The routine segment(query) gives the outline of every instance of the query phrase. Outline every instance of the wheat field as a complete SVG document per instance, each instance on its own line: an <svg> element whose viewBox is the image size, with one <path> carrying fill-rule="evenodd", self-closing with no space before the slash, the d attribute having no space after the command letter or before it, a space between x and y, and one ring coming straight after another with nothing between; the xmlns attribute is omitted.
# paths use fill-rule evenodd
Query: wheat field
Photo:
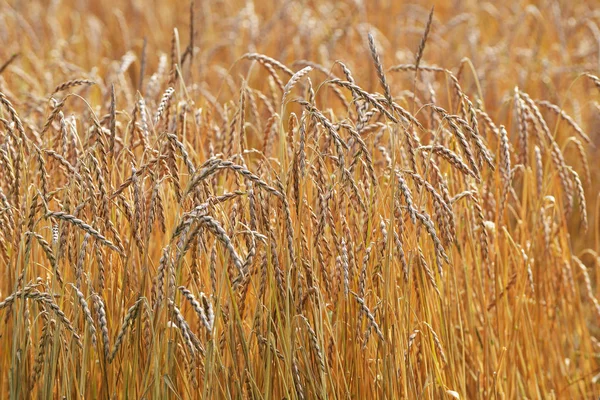
<svg viewBox="0 0 600 400"><path fill-rule="evenodd" d="M0 8L0 399L591 399L600 397L600 248L598 162L600 139L600 9L595 1L425 2L352 0L221 1L4 0Z"/></svg>

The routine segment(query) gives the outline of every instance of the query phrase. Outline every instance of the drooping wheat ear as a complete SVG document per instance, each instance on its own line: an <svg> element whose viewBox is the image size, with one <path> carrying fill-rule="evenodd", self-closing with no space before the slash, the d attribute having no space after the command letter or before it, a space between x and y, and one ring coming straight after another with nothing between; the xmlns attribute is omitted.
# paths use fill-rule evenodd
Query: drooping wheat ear
<svg viewBox="0 0 600 400"><path fill-rule="evenodd" d="M276 182L277 187L283 195L281 198L283 211L285 218L285 225L287 244L290 264L294 269L296 266L296 256L294 246L294 238L295 236L293 227L293 223L291 217L291 213L289 203L285 194L285 190L282 183L278 178Z"/></svg>
<svg viewBox="0 0 600 400"><path fill-rule="evenodd" d="M437 236L435 228L432 221L428 214L424 211L416 213L417 219L424 225L434 244L436 252L436 257L440 276L442 276L442 265L440 259L441 257L449 266L451 263L449 258L445 251L443 246L438 236Z"/></svg>
<svg viewBox="0 0 600 400"><path fill-rule="evenodd" d="M98 272L97 277L98 287L100 292L104 291L106 280L106 270L103 256L101 247L96 243L94 247L95 251L95 256Z"/></svg>
<svg viewBox="0 0 600 400"><path fill-rule="evenodd" d="M217 287L217 274L216 267L217 261L216 242L215 242L212 247L210 254L209 265L209 274L211 286L212 294L216 293Z"/></svg>
<svg viewBox="0 0 600 400"><path fill-rule="evenodd" d="M108 359L108 363L112 363L121 345L128 328L130 325L133 326L133 322L137 317L143 299L141 296L128 310L126 314L122 325L119 331L112 350Z"/></svg>
<svg viewBox="0 0 600 400"><path fill-rule="evenodd" d="M161 98L161 100L157 108L157 110L153 121L154 125L158 125L159 121L160 121L162 116L165 111L169 106L172 96L175 91L172 87L168 87Z"/></svg>
<svg viewBox="0 0 600 400"><path fill-rule="evenodd" d="M480 155L483 156L486 162L493 171L494 165L492 159L490 155L483 152L483 147L484 149L482 138L479 134L479 127L477 117L477 113L473 104L467 95L463 93L462 99L466 105L469 118L470 126L474 134L472 137L476 145L480 152Z"/></svg>
<svg viewBox="0 0 600 400"><path fill-rule="evenodd" d="M175 230L172 236L173 239L180 235L186 227L187 227L195 220L193 219L205 214L210 208L216 204L222 203L246 194L246 192L240 191L235 191L230 193L225 193L221 195L217 196L210 196L207 201L197 206L193 209L183 215L182 220L179 225ZM251 183L247 184L250 185Z"/></svg>
<svg viewBox="0 0 600 400"><path fill-rule="evenodd" d="M335 64L339 64L346 78L350 83L355 84L355 80L350 69L341 61L337 60ZM359 98L356 94L352 92L352 96L354 101L355 108L357 113L357 117L359 121L363 121L361 124L364 123L362 110ZM336 87L334 91L338 97L342 99L344 103L345 99L341 93L337 92L338 88ZM330 73L329 75L329 70L326 70L327 75L329 79ZM345 104L344 105L346 109L350 108Z"/></svg>
<svg viewBox="0 0 600 400"><path fill-rule="evenodd" d="M304 59L300 59L302 60L297 60L292 63L293 68L294 67L304 67L309 66L318 71L324 74L325 76L330 77L334 75L332 71L328 68L316 62L311 61Z"/></svg>
<svg viewBox="0 0 600 400"><path fill-rule="evenodd" d="M135 173L136 176L140 176L146 172L149 169L155 166L156 164L165 160L168 158L165 154L160 156L152 159L145 164L144 164L137 169ZM133 182L134 177L131 176L123 182L112 194L109 199L113 199L120 195L126 188L130 186Z"/></svg>
<svg viewBox="0 0 600 400"><path fill-rule="evenodd" d="M370 326L372 326L382 342L385 342L384 335L376 321L374 316L370 310L366 305L364 299L360 297L354 292L350 292L356 299L361 308L361 310L366 316L370 322Z"/></svg>
<svg viewBox="0 0 600 400"><path fill-rule="evenodd" d="M327 223L326 219L328 208L327 198L323 192L325 183L321 182L317 187L319 200L319 218L315 235L317 257L326 293L328 292L332 286L326 262L326 254L324 254L323 249L329 254L330 252L328 243L325 234L325 230Z"/></svg>
<svg viewBox="0 0 600 400"><path fill-rule="evenodd" d="M338 131L328 118L320 111L309 103L305 101L301 100L297 100L298 103L304 106L314 119L323 125L333 140L335 144L338 155L338 160L340 169L343 169L344 163L343 149L349 150L348 144L344 141L338 133Z"/></svg>
<svg viewBox="0 0 600 400"><path fill-rule="evenodd" d="M417 211L414 204L411 191L406 182L401 171L396 171L397 180L399 189L405 200L407 207L409 215L414 225L416 223L417 215Z"/></svg>
<svg viewBox="0 0 600 400"><path fill-rule="evenodd" d="M140 120L139 123L140 129L142 134L141 137L143 141L144 147L145 149L149 150L148 143L149 139L148 124L148 114L145 101L143 97L140 94L137 101L136 106L139 111Z"/></svg>
<svg viewBox="0 0 600 400"><path fill-rule="evenodd" d="M561 150L556 141L552 139L551 146L551 154L553 162L558 171L559 177L563 191L566 198L566 216L570 215L572 211L573 197L572 192L573 186L573 182L569 179L568 168Z"/></svg>
<svg viewBox="0 0 600 400"><path fill-rule="evenodd" d="M518 125L519 132L518 139L519 146L518 161L519 163L526 166L528 163L528 132L527 119L525 115L523 100L519 96L518 88L515 87L514 102L516 113Z"/></svg>
<svg viewBox="0 0 600 400"><path fill-rule="evenodd" d="M109 204L107 194L108 189L105 177L108 178L108 174L104 174L103 167L100 166L100 162L91 152L88 157L92 162L94 171L98 181L98 186L99 192L95 195L96 191L91 188L93 188L90 175L91 171L88 171L87 167L84 167L84 171L87 173L89 178L88 184L90 188L90 194L94 199L96 201L100 202L101 206L98 212L98 219L103 222L105 227L108 228L109 224Z"/></svg>
<svg viewBox="0 0 600 400"><path fill-rule="evenodd" d="M434 184L438 186L441 195L444 201L447 205L451 207L452 205L447 179L443 176L441 171L436 161L432 159L429 164L431 173L434 181ZM448 213L446 216L448 224L449 232L448 232L450 241L452 242L456 240L456 222L454 213Z"/></svg>
<svg viewBox="0 0 600 400"><path fill-rule="evenodd" d="M345 239L342 236L341 243L341 265L343 274L343 278L344 296L347 298L349 291L350 282L349 271L349 263L348 250Z"/></svg>
<svg viewBox="0 0 600 400"><path fill-rule="evenodd" d="M387 228L388 221L380 214L379 217L380 222L379 223L379 229L381 233L381 238L380 255L381 259L385 259L386 258L386 254L388 247L388 241L389 237L388 233Z"/></svg>
<svg viewBox="0 0 600 400"><path fill-rule="evenodd" d="M481 243L480 243L483 259L488 266L488 273L492 274L488 262L489 260L489 236L486 228L484 212L481 204L481 200L479 194L474 185L470 188L472 189L469 195L473 201L475 212L479 225L479 231Z"/></svg>
<svg viewBox="0 0 600 400"><path fill-rule="evenodd" d="M572 197L573 184L566 169L566 164L561 150L549 129L548 126L535 102L526 93L521 91L519 94L533 115L534 118L540 127L545 136L546 140L550 142L552 160L558 173L562 189L566 199L566 214L570 215L572 211L573 195Z"/></svg>
<svg viewBox="0 0 600 400"><path fill-rule="evenodd" d="M417 337L420 332L418 329L414 329L408 339L407 347L404 353L404 361L408 363L408 356L410 353L413 344Z"/></svg>
<svg viewBox="0 0 600 400"><path fill-rule="evenodd" d="M164 234L166 231L166 223L163 204L161 196L159 192L162 179L155 181L147 210L146 237L149 238L152 231L152 227L156 219L158 219L162 233Z"/></svg>
<svg viewBox="0 0 600 400"><path fill-rule="evenodd" d="M394 236L394 242L396 246L396 250L397 250L400 256L400 260L402 268L403 276L405 283L407 283L409 278L409 271L403 244L402 233L403 232L397 232L394 228L393 232ZM403 229L402 225L403 223L400 215L397 215L398 223L401 228L399 229L402 231ZM394 207L399 211L400 207Z"/></svg>
<svg viewBox="0 0 600 400"><path fill-rule="evenodd" d="M286 140L286 143L288 147L289 151L294 156L296 152L295 146L295 142L294 138L295 134L294 132L299 123L297 116L294 112L291 112L288 121ZM288 179L289 181L289 176Z"/></svg>
<svg viewBox="0 0 600 400"><path fill-rule="evenodd" d="M129 68L137 58L135 54L131 51L128 51L122 56L120 64L117 70L117 74L120 75L124 74Z"/></svg>
<svg viewBox="0 0 600 400"><path fill-rule="evenodd" d="M459 121L461 118L455 118L440 107L432 106L432 107L436 113L440 114L448 124L450 126L450 130L458 140L462 151L468 162L478 181L480 180L480 173L474 158L473 153L469 144L459 125L457 125L455 121ZM464 128L464 124L462 127Z"/></svg>
<svg viewBox="0 0 600 400"><path fill-rule="evenodd" d="M250 89L244 86L245 96L247 96L250 108L250 112L252 113L252 116L256 125L256 131L261 132L263 128L262 125L262 118L259 111L258 106L256 99L255 93Z"/></svg>
<svg viewBox="0 0 600 400"><path fill-rule="evenodd" d="M114 150L116 139L116 101L114 85L113 83L111 86L111 94L110 98L111 100L109 110L109 130L110 134L109 149L109 154L114 156Z"/></svg>
<svg viewBox="0 0 600 400"><path fill-rule="evenodd" d="M361 98L374 107L380 112L384 115L390 120L395 123L399 123L399 120L393 115L384 107L380 103L375 96L369 93L357 85L350 82L341 80L337 78L335 78L328 81L328 83L343 87L349 90Z"/></svg>
<svg viewBox="0 0 600 400"><path fill-rule="evenodd" d="M390 107L392 107L393 99L389 85L385 76L383 66L380 59L375 43L373 35L369 31L368 36L368 40L371 56L374 62L377 73L378 78L381 85L384 91L384 95L387 102Z"/></svg>
<svg viewBox="0 0 600 400"><path fill-rule="evenodd" d="M159 56L158 66L156 71L150 78L148 83L144 94L150 98L154 98L158 95L159 85L165 76L167 68L168 59L166 54L162 53Z"/></svg>
<svg viewBox="0 0 600 400"><path fill-rule="evenodd" d="M42 248L48 259L48 260L53 268L56 264L56 258L53 251L51 246L42 235L38 234L39 233L31 232L28 231L23 234L28 235L30 235L35 237Z"/></svg>
<svg viewBox="0 0 600 400"><path fill-rule="evenodd" d="M453 167L457 169L465 175L469 175L476 179L478 178L477 176L457 154L443 145L430 145L426 146L421 146L416 150L430 151L435 154L440 156L450 163Z"/></svg>
<svg viewBox="0 0 600 400"><path fill-rule="evenodd" d="M61 155L52 150L46 149L42 151L42 152L56 160L60 165L68 170L70 174L71 174L76 178L79 183L83 183L83 178L78 172L76 168L65 158Z"/></svg>
<svg viewBox="0 0 600 400"><path fill-rule="evenodd" d="M44 323L43 324L41 335L39 341L37 354L36 354L34 363L32 376L31 381L31 388L32 390L37 381L41 373L44 362L46 351L47 346L51 339L53 334L51 327L51 321L48 317L48 313L44 310L41 314L41 317Z"/></svg>
<svg viewBox="0 0 600 400"><path fill-rule="evenodd" d="M580 179L579 175L571 166L566 167L573 177L576 194L578 199L581 216L581 226L586 233L588 229L588 217L587 212L585 195L583 185Z"/></svg>
<svg viewBox="0 0 600 400"><path fill-rule="evenodd" d="M245 165L243 154L246 147L246 137L245 133L246 129L246 91L245 87L247 83L243 80L239 93L238 107L235 115L230 124L230 128L229 139L227 145L222 152L226 155L229 155L234 145L234 140L236 136L236 131L239 131L239 137L238 141L239 147L239 151L242 160L242 164Z"/></svg>
<svg viewBox="0 0 600 400"><path fill-rule="evenodd" d="M35 144L34 147L35 153L40 173L41 183L42 194L44 199L46 200L48 191L49 191L48 186L48 173L46 169L46 164L41 151Z"/></svg>
<svg viewBox="0 0 600 400"><path fill-rule="evenodd" d="M293 356L292 360L292 364L293 380L297 396L298 399L303 400L305 399L304 393L304 389L302 385L302 383L300 379L300 373L297 362L297 358Z"/></svg>
<svg viewBox="0 0 600 400"><path fill-rule="evenodd" d="M69 147L69 132L71 135L71 144L74 144L75 141L75 136L72 131L70 132L67 126L67 121L62 111L60 111L58 116L60 127L61 136L62 144L62 152L64 155L68 155ZM72 148L74 152L77 152L77 148L75 144ZM70 127L72 128L74 124L72 126L70 123Z"/></svg>
<svg viewBox="0 0 600 400"><path fill-rule="evenodd" d="M168 272L167 271L170 267L171 260L169 254L170 249L169 246L164 246L157 270L157 277L152 289L152 299L153 303L152 305L154 309L162 305L164 298L164 284L165 276Z"/></svg>
<svg viewBox="0 0 600 400"><path fill-rule="evenodd" d="M488 128L492 133L495 137L498 137L498 129L497 127L491 118L484 110L480 109L476 109L475 111L477 116L479 116L483 121L484 122L484 126Z"/></svg>
<svg viewBox="0 0 600 400"><path fill-rule="evenodd" d="M588 269L578 257L572 256L573 261L577 264L580 269L581 269L585 284L587 295L589 299L593 305L598 319L600 317L600 303L594 294L594 290L592 284L588 271Z"/></svg>
<svg viewBox="0 0 600 400"><path fill-rule="evenodd" d="M318 363L319 363L319 367L322 373L325 373L326 369L325 359L324 358L323 353L319 344L318 336L314 330L311 326L309 320L303 315L298 316L306 323L307 330L309 334L310 343L312 348L315 353Z"/></svg>
<svg viewBox="0 0 600 400"><path fill-rule="evenodd" d="M577 137L571 136L568 140L565 146L571 143L575 145L577 151L577 155L583 170L583 176L587 186L592 186L592 179L586 150L583 145L581 141Z"/></svg>
<svg viewBox="0 0 600 400"><path fill-rule="evenodd" d="M4 144L3 147L7 148L11 141L18 144L20 139L14 134L14 123L7 120L3 118L0 118L0 122L4 127L6 133L11 140L6 143L8 144ZM13 145L8 148L13 149ZM14 151L11 151L11 154L14 154Z"/></svg>
<svg viewBox="0 0 600 400"><path fill-rule="evenodd" d="M83 349L83 345L81 341L81 337L71 323L59 306L59 305L55 303L53 298L50 294L44 293L39 292L34 290L29 297L37 301L42 303L46 306L50 308L54 312L56 316L61 322L71 333L77 345L80 349Z"/></svg>
<svg viewBox="0 0 600 400"><path fill-rule="evenodd" d="M49 130L52 125L52 123L56 118L56 117L60 115L65 104L65 100L69 97L67 96L60 101L61 102L56 102L54 105L52 110L41 131L40 134L42 136Z"/></svg>
<svg viewBox="0 0 600 400"><path fill-rule="evenodd" d="M181 189L179 173L179 168L177 162L175 151L175 147L170 140L165 143L166 152L167 154L166 163L173 186L177 200L180 202L184 199L183 198L181 193Z"/></svg>
<svg viewBox="0 0 600 400"><path fill-rule="evenodd" d="M225 160L221 160L217 158L213 158L203 165L191 180L184 194L184 197L191 193L198 184L218 170L228 168L240 174L245 178L250 180L258 186L270 193L282 199L283 194L269 185L259 177L251 172L243 166L235 164L231 161Z"/></svg>
<svg viewBox="0 0 600 400"><path fill-rule="evenodd" d="M534 148L536 167L536 185L538 196L542 196L543 186L543 170L542 155L540 150L537 144Z"/></svg>
<svg viewBox="0 0 600 400"><path fill-rule="evenodd" d="M454 196L450 199L450 203L453 204L457 203L460 200L464 199L469 198L473 195L476 190L476 189L475 185L471 185L472 190L467 190L459 193ZM490 194L487 187L483 187L483 191L489 198ZM487 199L487 200L490 204L495 206L495 201L492 201L492 199ZM488 215L491 215L491 213L488 209ZM483 201L483 199L480 200Z"/></svg>
<svg viewBox="0 0 600 400"><path fill-rule="evenodd" d="M561 273L562 277L567 284L570 293L573 298L576 294L575 287L575 283L573 274L573 270L571 267L571 261L565 259L562 263ZM588 294L589 297L589 291Z"/></svg>
<svg viewBox="0 0 600 400"><path fill-rule="evenodd" d="M359 205L363 212L367 212L366 204L361 195L358 187L354 178L351 173L347 168L343 168L342 177L342 182L350 187L351 191L350 200L351 200L351 204L356 210L356 204Z"/></svg>
<svg viewBox="0 0 600 400"><path fill-rule="evenodd" d="M29 285L21 289L14 292L10 295L5 298L4 300L0 301L0 310L12 306L16 299L21 298L29 297L34 292L39 292L35 290L35 286Z"/></svg>
<svg viewBox="0 0 600 400"><path fill-rule="evenodd" d="M234 247L232 242L230 238L219 222L210 216L208 215L202 215L196 219L203 225L207 227L210 232L214 234L216 238L224 244L230 255L235 266L238 270L241 275L244 276L243 263L237 252Z"/></svg>
<svg viewBox="0 0 600 400"><path fill-rule="evenodd" d="M425 131L425 127L407 110L405 109L397 103L393 102L391 106L393 110L397 112L401 118L402 122L410 122L416 126L416 127L422 131ZM387 101L384 96L374 94L373 97L378 101ZM407 130L414 128L415 127L410 127ZM365 112L365 118L367 115ZM415 139L418 140L418 137Z"/></svg>
<svg viewBox="0 0 600 400"><path fill-rule="evenodd" d="M368 265L371 255L374 243L371 242L365 251L363 259L362 266L359 277L358 286L358 296L363 299L366 291L367 279L367 271Z"/></svg>
<svg viewBox="0 0 600 400"><path fill-rule="evenodd" d="M592 143L589 137L582 129L563 109L558 106L547 101L536 101L536 104L552 112L558 116L566 122L577 134L580 138L584 140L588 144Z"/></svg>
<svg viewBox="0 0 600 400"><path fill-rule="evenodd" d="M86 86L90 86L95 84L95 82L91 80L85 79L74 79L62 83L56 86L55 90L51 93L51 97L52 96L58 92L73 88L74 87L85 85Z"/></svg>
<svg viewBox="0 0 600 400"><path fill-rule="evenodd" d="M420 246L417 247L419 263L425 273L427 279L436 293L439 299L441 297L441 293L438 286L436 282L435 274L434 273L429 266L426 259ZM417 282L416 277L415 278L415 282ZM436 258L440 258L437 255Z"/></svg>
<svg viewBox="0 0 600 400"><path fill-rule="evenodd" d="M89 307L84 295L76 286L71 283L70 285L74 290L78 299L79 303L81 307L87 323L93 346L95 347L97 342L96 329Z"/></svg>
<svg viewBox="0 0 600 400"><path fill-rule="evenodd" d="M9 241L5 236L7 236L5 233L0 231L0 255L2 260L4 261L5 265L9 265L10 261L8 253L8 248L7 248ZM0 220L4 225L5 221L6 220Z"/></svg>
<svg viewBox="0 0 600 400"><path fill-rule="evenodd" d="M190 355L193 359L195 358L196 348L192 340L192 336L193 334L187 322L181 313L179 309L174 303L173 301L169 300L169 306L172 311L175 318L176 323L183 338L185 344L188 349Z"/></svg>
<svg viewBox="0 0 600 400"><path fill-rule="evenodd" d="M15 224L13 208L9 202L1 187L0 188L0 203L4 207L3 214L5 214L8 221L10 225L9 228L14 228ZM0 147L0 155L2 154L2 150ZM10 163L10 160L6 162Z"/></svg>
<svg viewBox="0 0 600 400"><path fill-rule="evenodd" d="M206 314L210 332L211 330L211 333L214 328L215 320L215 315L213 305L211 300L202 292L200 294L200 298Z"/></svg>
<svg viewBox="0 0 600 400"><path fill-rule="evenodd" d="M433 197L435 201L441 205L448 214L454 214L450 206L445 200L442 196L433 186L433 185L418 174L411 171L403 171L401 172L411 177L419 186L423 186L428 193Z"/></svg>
<svg viewBox="0 0 600 400"><path fill-rule="evenodd" d="M37 193L33 198L30 205L29 210L26 221L27 221L27 227L29 231L33 231L35 224L35 216L38 210L39 206L39 197L40 197ZM30 254L32 239L31 235L26 235L25 240L25 245L26 261L28 261L29 254ZM25 270L20 276L18 287L20 287L24 278Z"/></svg>
<svg viewBox="0 0 600 400"><path fill-rule="evenodd" d="M84 264L86 253L87 248L90 235L89 233L86 233L82 242L76 266L75 271L76 282L77 288L81 288L82 279L83 275L84 268Z"/></svg>
<svg viewBox="0 0 600 400"><path fill-rule="evenodd" d="M299 145L297 157L298 161L298 167L300 175L300 178L304 178L306 174L306 125L307 113L303 112L300 120L299 133Z"/></svg>
<svg viewBox="0 0 600 400"><path fill-rule="evenodd" d="M436 351L442 362L442 368L446 366L447 364L447 359L441 342L438 336L431 326L431 325L426 322L423 323L428 327L431 334L434 342L435 344Z"/></svg>
<svg viewBox="0 0 600 400"><path fill-rule="evenodd" d="M268 66L275 67L290 76L290 77L294 75L293 71L291 70L280 62L272 58L262 54L254 53L247 53L240 58L246 59L258 61L258 62L266 67Z"/></svg>
<svg viewBox="0 0 600 400"><path fill-rule="evenodd" d="M121 253L120 249L102 235L95 229L81 220L72 215L70 215L64 212L48 212L45 216L45 218L55 218L63 220L68 222L74 225L83 230L89 234L101 243L105 245L118 253Z"/></svg>
<svg viewBox="0 0 600 400"><path fill-rule="evenodd" d="M192 292L183 286L181 286L178 288L182 294L188 301L209 333L211 333L212 328L207 316L204 308L196 299ZM201 297L205 296L201 292Z"/></svg>
<svg viewBox="0 0 600 400"><path fill-rule="evenodd" d="M142 200L142 191L136 171L135 167L133 165L131 166L132 176L133 195L134 201L134 215L131 221L132 225L132 231L138 249L142 252L144 251L144 247L141 236L143 216L143 209L144 203Z"/></svg>
<svg viewBox="0 0 600 400"><path fill-rule="evenodd" d="M263 129L263 138L262 151L264 155L269 155L273 146L274 137L275 135L273 134L275 130L276 123L279 119L279 115L277 113L273 113L270 118L266 121L265 126Z"/></svg>
<svg viewBox="0 0 600 400"><path fill-rule="evenodd" d="M527 254L524 248L517 243L517 247L521 254L522 259L525 266L526 267L527 279L532 296L535 295L535 284L534 280L533 271L531 267L531 259ZM507 233L506 227L503 227L503 232Z"/></svg>
<svg viewBox="0 0 600 400"><path fill-rule="evenodd" d="M110 350L110 345L108 327L106 309L103 301L99 294L93 293L92 298L94 306L94 309L98 318L98 322L100 329L102 337L103 349L104 356L107 360Z"/></svg>
<svg viewBox="0 0 600 400"><path fill-rule="evenodd" d="M284 87L282 98L282 104L284 104L287 97L291 92L294 86L305 76L314 68L308 66L293 74L292 76Z"/></svg>
<svg viewBox="0 0 600 400"><path fill-rule="evenodd" d="M271 97L273 104L278 102L277 88L283 93L285 89L282 81L278 75L273 65L268 63L261 63L270 74L269 84L271 92Z"/></svg>
<svg viewBox="0 0 600 400"><path fill-rule="evenodd" d="M447 117L451 119L452 121L456 121L461 128L468 133L470 139L474 142L477 152L478 157L480 157L480 163L479 167L482 167L481 163L481 159L483 159L491 170L495 170L495 166L490 150L487 148L477 130L470 125L466 120L458 116L454 115L448 115ZM476 122L476 117L471 117L471 124L478 126ZM452 124L450 124L452 129L456 129L456 127ZM467 98L466 102L467 101L471 102Z"/></svg>
<svg viewBox="0 0 600 400"><path fill-rule="evenodd" d="M3 169L8 177L8 182L16 182L17 180L13 166L13 164L10 159L6 147L3 145L0 149L0 164L3 164ZM2 192L3 200L5 199L5 207L10 210L10 214L12 218L12 212L11 208L7 205L8 201L5 195ZM16 188L13 184L12 191L17 192ZM10 224L13 225L15 224Z"/></svg>
<svg viewBox="0 0 600 400"><path fill-rule="evenodd" d="M504 209L504 205L510 188L511 182L511 169L510 150L508 136L507 132L504 126L500 126L499 132L500 134L500 153L501 157L500 166L500 170L503 182L500 207L499 219L501 220Z"/></svg>
<svg viewBox="0 0 600 400"><path fill-rule="evenodd" d="M24 302L23 319L23 338L25 343L28 343L31 333L31 322L30 317L31 311L30 313L31 308L29 303L28 302Z"/></svg>
<svg viewBox="0 0 600 400"><path fill-rule="evenodd" d="M351 125L347 123L340 123L340 127L344 128L350 133L352 137L358 144L360 149L360 154L364 157L365 163L366 161L367 172L371 180L372 186L377 186L377 180L374 169L372 157L367 145L357 130Z"/></svg>

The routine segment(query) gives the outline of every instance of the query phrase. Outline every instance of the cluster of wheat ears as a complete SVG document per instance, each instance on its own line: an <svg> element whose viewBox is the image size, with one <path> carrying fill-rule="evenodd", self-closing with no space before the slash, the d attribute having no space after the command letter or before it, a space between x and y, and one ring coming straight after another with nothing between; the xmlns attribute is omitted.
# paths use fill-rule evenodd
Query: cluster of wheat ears
<svg viewBox="0 0 600 400"><path fill-rule="evenodd" d="M600 393L600 306L595 293L600 286L595 180L598 170L587 162L600 142L594 117L600 115L599 14L582 2L562 7L559 1L496 7L488 3L431 9L399 4L293 1L255 5L250 1L192 2L191 6L129 2L125 5L56 0L47 5L0 5L0 149L0 393L2 398L250 398L254 399L399 398L589 398Z"/></svg>

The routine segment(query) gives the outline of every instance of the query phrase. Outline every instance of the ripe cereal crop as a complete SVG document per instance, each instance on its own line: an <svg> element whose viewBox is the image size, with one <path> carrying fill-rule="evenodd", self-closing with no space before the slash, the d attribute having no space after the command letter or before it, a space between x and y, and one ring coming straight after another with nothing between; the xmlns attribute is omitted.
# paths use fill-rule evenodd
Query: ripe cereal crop
<svg viewBox="0 0 600 400"><path fill-rule="evenodd" d="M600 168L600 10L593 1L517 0L507 2L342 0L96 1L75 0L27 1L6 0L0 8L0 399L588 399L600 397Z"/></svg>

